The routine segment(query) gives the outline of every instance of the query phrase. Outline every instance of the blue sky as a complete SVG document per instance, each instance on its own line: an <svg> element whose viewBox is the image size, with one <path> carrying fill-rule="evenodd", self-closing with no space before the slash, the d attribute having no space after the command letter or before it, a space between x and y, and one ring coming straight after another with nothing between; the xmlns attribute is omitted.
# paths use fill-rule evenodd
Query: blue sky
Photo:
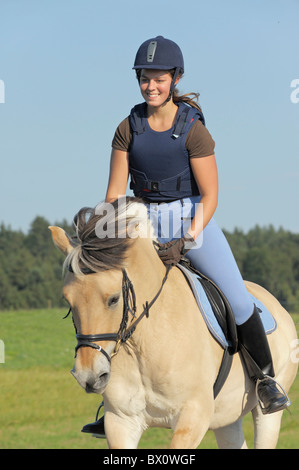
<svg viewBox="0 0 299 470"><path fill-rule="evenodd" d="M237 227L246 231L255 225L281 227L299 233L298 203L299 199L299 103L291 102L291 93L299 94L291 86L292 80L299 79L298 38L299 1L294 0L190 0L184 3L178 0L153 0L149 2L114 0L107 2L99 0L0 0L0 80L5 89L0 96L0 220L14 229L27 230L37 214L43 216L52 224L65 218L69 221L82 206L94 206L105 197L112 139L116 127L134 105L142 100L132 68L137 47L146 39L160 34L180 44L185 60L185 75L179 86L181 92L200 91L200 103L204 112L207 126L215 141L220 181L220 195L216 218L223 229L232 230Z"/></svg>

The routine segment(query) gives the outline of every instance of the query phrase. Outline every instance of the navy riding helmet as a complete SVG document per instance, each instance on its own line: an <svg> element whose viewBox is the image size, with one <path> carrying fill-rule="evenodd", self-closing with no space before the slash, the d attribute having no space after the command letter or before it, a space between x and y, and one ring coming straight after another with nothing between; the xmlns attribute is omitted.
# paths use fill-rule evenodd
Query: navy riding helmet
<svg viewBox="0 0 299 470"><path fill-rule="evenodd" d="M170 94L167 101L170 99L175 85L175 81L178 75L184 73L184 59L181 50L177 44L171 40L167 39L162 36L158 36L154 38L146 40L139 48L136 55L133 69L137 70L144 69L175 70L170 89Z"/></svg>

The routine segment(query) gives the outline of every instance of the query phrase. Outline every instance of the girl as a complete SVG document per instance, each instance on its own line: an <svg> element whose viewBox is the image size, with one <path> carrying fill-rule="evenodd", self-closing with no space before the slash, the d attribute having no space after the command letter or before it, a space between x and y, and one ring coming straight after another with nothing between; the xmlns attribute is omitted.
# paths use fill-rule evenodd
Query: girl
<svg viewBox="0 0 299 470"><path fill-rule="evenodd" d="M125 194L129 175L134 195L144 200L148 205L149 214L155 226L160 243L159 255L165 264L177 264L184 253L197 269L219 286L227 298L234 312L242 354L250 377L258 383L257 391L265 413L272 413L287 407L288 398L278 390L276 385L270 349L259 314L248 293L230 248L222 232L213 218L218 199L218 181L213 139L206 128L203 115L195 100L199 94L179 96L175 88L184 72L183 54L177 44L159 35L144 42L138 50L134 65L144 103L134 107L129 115L118 127L113 138L109 180L106 201L111 202ZM86 426L81 431L104 435L103 418Z"/></svg>

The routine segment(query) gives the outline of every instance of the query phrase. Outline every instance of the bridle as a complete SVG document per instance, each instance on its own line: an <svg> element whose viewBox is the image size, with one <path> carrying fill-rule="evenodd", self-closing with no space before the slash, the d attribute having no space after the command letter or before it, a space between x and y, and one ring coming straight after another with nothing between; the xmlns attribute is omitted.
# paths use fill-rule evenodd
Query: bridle
<svg viewBox="0 0 299 470"><path fill-rule="evenodd" d="M75 348L75 358L77 355L77 351L82 347L90 347L97 350L103 354L110 364L112 357L116 355L121 345L129 339L135 330L138 324L142 319L144 317L149 317L149 310L155 302L161 293L168 276L168 274L171 268L171 265L167 265L166 272L162 281L161 286L157 293L149 303L147 300L143 306L144 308L141 314L136 319L136 297L133 285L127 274L126 270L122 270L123 275L122 284L123 308L123 314L119 329L117 333L91 334L90 335L78 334L74 321L73 321L76 332L77 344ZM113 354L111 356L99 345L95 343L101 341L115 341L116 343ZM128 326L129 316L129 312L135 320L135 321ZM67 314L64 318L68 317L72 310L70 308ZM95 273L92 271L86 271L85 274Z"/></svg>

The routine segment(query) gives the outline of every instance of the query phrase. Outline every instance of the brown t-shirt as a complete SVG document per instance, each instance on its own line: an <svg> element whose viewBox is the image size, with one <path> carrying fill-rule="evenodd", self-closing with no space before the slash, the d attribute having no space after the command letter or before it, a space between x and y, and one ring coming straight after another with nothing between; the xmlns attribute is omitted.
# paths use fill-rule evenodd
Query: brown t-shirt
<svg viewBox="0 0 299 470"><path fill-rule="evenodd" d="M187 150L190 158L197 158L209 156L214 154L215 143L209 132L199 119L197 120L188 133L185 144ZM132 140L132 131L130 126L129 117L126 117L119 125L116 130L112 143L113 149L129 152Z"/></svg>

